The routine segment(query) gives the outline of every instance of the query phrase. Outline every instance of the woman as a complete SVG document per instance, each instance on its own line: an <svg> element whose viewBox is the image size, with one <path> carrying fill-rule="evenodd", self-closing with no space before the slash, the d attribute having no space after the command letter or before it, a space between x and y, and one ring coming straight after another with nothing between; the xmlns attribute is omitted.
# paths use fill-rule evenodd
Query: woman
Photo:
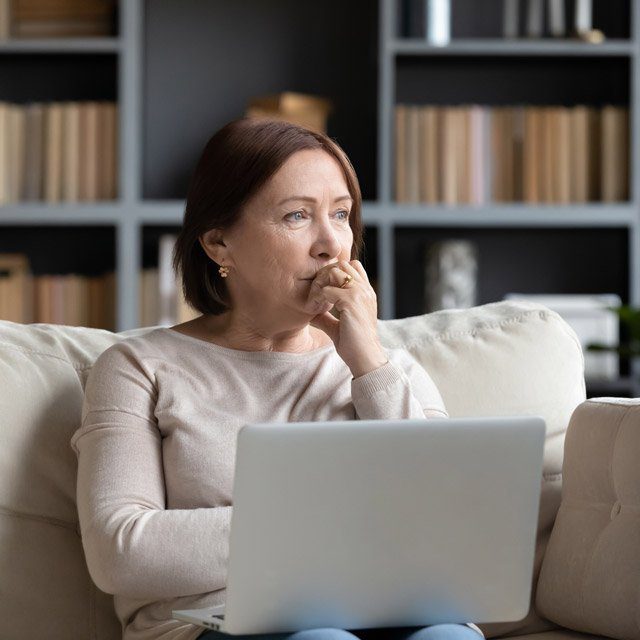
<svg viewBox="0 0 640 640"><path fill-rule="evenodd" d="M361 196L355 173L344 152L328 137L282 122L241 119L224 126L207 144L197 166L188 191L183 227L176 243L174 266L181 275L185 299L203 315L180 325L158 329L116 343L99 356L87 380L81 427L70 441L79 459L77 497L83 544L90 573L98 588L113 595L125 640L217 638L225 636L172 619L171 610L213 606L224 602L235 444L239 428L248 422L447 417L441 396L430 377L405 350L383 349L377 334L376 297L358 257L362 245ZM476 631L465 625L438 625L422 629L357 630L354 635L384 637L433 636L477 639ZM277 637L310 640L354 638L352 632L336 629L315 629Z"/></svg>

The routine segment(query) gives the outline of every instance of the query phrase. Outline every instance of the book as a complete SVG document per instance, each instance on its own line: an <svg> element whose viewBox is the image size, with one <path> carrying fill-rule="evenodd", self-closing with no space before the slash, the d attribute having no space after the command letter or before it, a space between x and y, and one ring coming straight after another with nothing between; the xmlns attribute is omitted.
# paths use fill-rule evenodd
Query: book
<svg viewBox="0 0 640 640"><path fill-rule="evenodd" d="M119 112L116 103L110 102L103 102L98 105L98 148L97 169L98 173L97 198L111 200L118 198L118 130L119 126L118 119Z"/></svg>
<svg viewBox="0 0 640 640"><path fill-rule="evenodd" d="M141 327L154 326L158 324L159 316L159 309L158 305L159 299L159 294L158 269L152 268L147 268L140 271L139 323Z"/></svg>
<svg viewBox="0 0 640 640"><path fill-rule="evenodd" d="M15 322L25 322L29 318L30 310L28 280L30 273L30 266L28 257L24 254L16 253L0 253L0 318Z"/></svg>
<svg viewBox="0 0 640 640"><path fill-rule="evenodd" d="M63 147L63 105L59 103L53 103L46 106L44 117L45 158L44 177L44 201L51 203L61 202L62 196Z"/></svg>
<svg viewBox="0 0 640 640"><path fill-rule="evenodd" d="M523 193L524 201L530 203L538 203L542 201L541 184L541 180L542 156L541 151L542 125L541 110L537 107L530 107L525 110L524 121L523 162Z"/></svg>
<svg viewBox="0 0 640 640"><path fill-rule="evenodd" d="M407 151L406 147L407 139L406 125L407 119L406 114L408 108L404 105L398 104L395 108L395 146L395 200L399 203L404 203L408 201L407 195L406 180L407 169L406 164L406 157Z"/></svg>
<svg viewBox="0 0 640 640"><path fill-rule="evenodd" d="M333 108L331 101L322 97L292 92L282 92L282 93L252 98L247 106L246 113L247 117L276 119L293 123L319 132L326 133L328 116L332 112Z"/></svg>
<svg viewBox="0 0 640 640"><path fill-rule="evenodd" d="M450 0L427 0L426 33L428 43L435 46L445 46L449 44L451 37L450 31L451 11Z"/></svg>
<svg viewBox="0 0 640 640"><path fill-rule="evenodd" d="M79 199L83 201L96 201L98 197L98 146L99 142L98 119L98 102L87 102L80 105L80 167L79 190Z"/></svg>
<svg viewBox="0 0 640 640"><path fill-rule="evenodd" d="M519 34L519 13L520 5L519 7L520 0L503 0L503 37L510 39L517 38Z"/></svg>
<svg viewBox="0 0 640 640"><path fill-rule="evenodd" d="M482 169L484 165L483 148L482 112L481 108L475 105L472 105L466 108L467 128L467 141L468 147L466 151L467 159L467 203L476 205L481 204L484 200L482 189L484 185Z"/></svg>
<svg viewBox="0 0 640 640"><path fill-rule="evenodd" d="M613 202L627 199L628 165L628 139L629 131L627 113L626 109L611 105L606 105L602 108L601 117L601 198L603 202Z"/></svg>
<svg viewBox="0 0 640 640"><path fill-rule="evenodd" d="M540 38L543 34L543 0L528 0L526 27L526 33L529 38Z"/></svg>
<svg viewBox="0 0 640 640"><path fill-rule="evenodd" d="M592 0L574 0L574 23L575 31L579 34L589 32L592 28Z"/></svg>
<svg viewBox="0 0 640 640"><path fill-rule="evenodd" d="M24 107L26 124L25 129L25 177L21 199L27 201L41 201L43 194L44 147L44 105L37 103L33 103Z"/></svg>
<svg viewBox="0 0 640 640"><path fill-rule="evenodd" d="M548 0L548 14L549 32L552 37L560 38L565 36L566 27L565 26L565 13L564 0Z"/></svg>
<svg viewBox="0 0 640 640"><path fill-rule="evenodd" d="M419 176L420 154L420 136L419 132L420 126L420 107L415 105L406 106L406 144L405 142L406 156L405 164L406 170L406 201L410 203L418 203L420 199Z"/></svg>
<svg viewBox="0 0 640 640"><path fill-rule="evenodd" d="M9 139L11 129L10 104L6 102L0 102L0 204L4 204L10 202L10 193L11 189L10 182L10 173L11 157Z"/></svg>
<svg viewBox="0 0 640 640"><path fill-rule="evenodd" d="M10 38L11 34L11 0L0 0L0 41Z"/></svg>
<svg viewBox="0 0 640 640"><path fill-rule="evenodd" d="M9 202L18 202L22 199L23 187L25 179L26 143L26 114L22 106L12 104L9 108L9 156L10 160L9 167Z"/></svg>
<svg viewBox="0 0 640 640"><path fill-rule="evenodd" d="M419 134L420 138L419 149L420 156L419 160L420 174L419 186L420 190L420 202L432 204L438 203L441 198L439 189L440 181L440 157L441 153L440 146L440 124L439 109L434 106L425 106L420 109L419 120Z"/></svg>
<svg viewBox="0 0 640 640"><path fill-rule="evenodd" d="M63 134L63 141L62 154L63 158L62 169L62 200L68 202L78 202L80 191L79 187L80 173L80 107L78 102L68 102L63 105L63 126L62 130Z"/></svg>
<svg viewBox="0 0 640 640"><path fill-rule="evenodd" d="M557 156L556 165L557 177L555 195L555 202L562 204L567 204L571 202L571 138L570 113L568 108L560 107L556 111L556 130L557 134L556 151Z"/></svg>
<svg viewBox="0 0 640 640"><path fill-rule="evenodd" d="M454 205L459 201L458 183L457 153L458 145L457 140L458 126L457 107L449 107L443 110L442 127L442 179L441 190L443 203L449 205Z"/></svg>
<svg viewBox="0 0 640 640"><path fill-rule="evenodd" d="M159 239L158 248L158 299L159 311L158 324L162 326L170 326L177 323L177 283L172 264L172 253L177 237L175 234L162 234Z"/></svg>
<svg viewBox="0 0 640 640"><path fill-rule="evenodd" d="M587 106L579 106L571 108L570 121L570 143L571 147L570 156L571 167L570 196L570 202L585 203L589 201L589 130L588 111Z"/></svg>

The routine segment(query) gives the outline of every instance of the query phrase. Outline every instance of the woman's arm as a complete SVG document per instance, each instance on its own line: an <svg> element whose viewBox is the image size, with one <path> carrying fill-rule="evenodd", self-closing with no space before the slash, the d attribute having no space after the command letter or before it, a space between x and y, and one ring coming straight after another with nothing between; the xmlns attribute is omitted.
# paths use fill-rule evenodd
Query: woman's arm
<svg viewBox="0 0 640 640"><path fill-rule="evenodd" d="M351 383L352 399L357 415L360 419L449 418L440 393L432 379L420 364L404 349L388 349L389 362L362 376L352 379Z"/></svg>
<svg viewBox="0 0 640 640"><path fill-rule="evenodd" d="M105 592L140 599L159 599L210 592L225 586L231 506L194 509L166 509L161 435L154 416L157 395L152 376L124 345L115 345L100 356L90 374L86 384L81 427L72 437L71 444L78 457L77 502L83 546L90 575L97 586Z"/></svg>

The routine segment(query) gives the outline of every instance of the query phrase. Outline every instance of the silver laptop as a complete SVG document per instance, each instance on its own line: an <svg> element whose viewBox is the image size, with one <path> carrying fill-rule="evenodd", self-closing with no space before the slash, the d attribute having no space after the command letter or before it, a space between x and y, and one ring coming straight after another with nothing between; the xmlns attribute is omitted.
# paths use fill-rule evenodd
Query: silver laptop
<svg viewBox="0 0 640 640"><path fill-rule="evenodd" d="M318 627L361 628L426 625L447 622L497 622L523 619L529 607L542 472L545 421L539 416L421 420L321 422L247 425L239 431L234 485L226 597L224 607L173 611L173 618L232 634L287 632Z"/></svg>

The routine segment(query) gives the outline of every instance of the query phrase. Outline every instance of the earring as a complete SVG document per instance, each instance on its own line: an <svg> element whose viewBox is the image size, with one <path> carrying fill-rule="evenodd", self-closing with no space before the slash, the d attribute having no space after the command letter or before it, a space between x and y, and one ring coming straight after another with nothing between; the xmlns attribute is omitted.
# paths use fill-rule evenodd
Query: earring
<svg viewBox="0 0 640 640"><path fill-rule="evenodd" d="M219 268L219 272L222 278L226 278L228 275L229 271L229 267L227 266L220 266Z"/></svg>

